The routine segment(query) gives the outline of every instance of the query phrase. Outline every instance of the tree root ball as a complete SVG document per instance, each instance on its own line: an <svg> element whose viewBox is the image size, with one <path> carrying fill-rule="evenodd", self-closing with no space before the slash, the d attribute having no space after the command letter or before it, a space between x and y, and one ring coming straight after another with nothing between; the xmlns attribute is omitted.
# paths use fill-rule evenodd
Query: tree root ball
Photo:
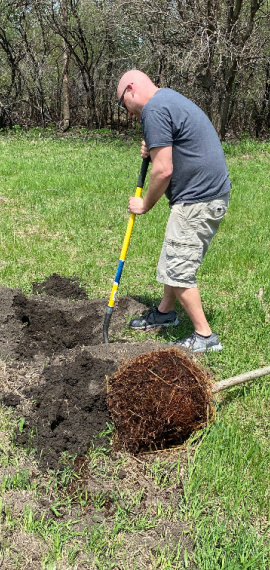
<svg viewBox="0 0 270 570"><path fill-rule="evenodd" d="M205 426L213 418L214 410L212 400L211 381L208 373L191 357L186 352L173 347L144 354L123 364L114 375L107 379L107 405L116 428L116 445L135 454L141 451L160 450L182 444L193 432Z"/></svg>

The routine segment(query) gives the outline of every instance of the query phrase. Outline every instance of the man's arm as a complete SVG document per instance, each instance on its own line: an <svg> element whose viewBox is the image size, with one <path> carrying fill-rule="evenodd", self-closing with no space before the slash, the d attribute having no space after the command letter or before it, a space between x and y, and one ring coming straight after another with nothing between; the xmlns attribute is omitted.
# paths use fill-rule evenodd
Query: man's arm
<svg viewBox="0 0 270 570"><path fill-rule="evenodd" d="M128 211L135 214L143 214L149 211L156 203L165 192L170 182L173 170L172 155L172 146L166 147L157 147L150 150L150 154L152 165L148 188L144 198L140 198L130 197L129 200Z"/></svg>

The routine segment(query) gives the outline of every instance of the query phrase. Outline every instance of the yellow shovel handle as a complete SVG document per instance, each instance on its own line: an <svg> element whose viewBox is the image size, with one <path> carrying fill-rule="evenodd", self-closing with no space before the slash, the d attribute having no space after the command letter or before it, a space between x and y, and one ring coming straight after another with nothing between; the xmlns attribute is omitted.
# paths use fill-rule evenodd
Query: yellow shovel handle
<svg viewBox="0 0 270 570"><path fill-rule="evenodd" d="M135 214L132 213L129 218L129 219L124 239L121 252L117 270L109 301L103 327L103 338L105 343L109 343L108 336L108 330L110 318L114 308L115 300L119 285L126 256L134 223L135 219ZM147 172L148 166L150 161L150 157L143 160L139 177L135 194L135 197L141 197L142 190Z"/></svg>

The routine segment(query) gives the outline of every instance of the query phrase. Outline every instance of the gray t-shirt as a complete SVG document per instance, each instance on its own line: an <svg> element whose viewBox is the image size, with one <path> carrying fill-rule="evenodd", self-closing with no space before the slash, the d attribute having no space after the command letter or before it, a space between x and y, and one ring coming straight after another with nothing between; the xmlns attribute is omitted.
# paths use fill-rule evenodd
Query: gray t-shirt
<svg viewBox="0 0 270 570"><path fill-rule="evenodd" d="M171 205L181 202L195 203L214 199L228 192L231 187L229 176L222 147L216 131L207 116L198 106L176 91L166 88L162 88L149 100L142 110L141 119L144 138L148 148L172 146L173 166L173 174L169 185L166 191L166 195Z"/></svg>

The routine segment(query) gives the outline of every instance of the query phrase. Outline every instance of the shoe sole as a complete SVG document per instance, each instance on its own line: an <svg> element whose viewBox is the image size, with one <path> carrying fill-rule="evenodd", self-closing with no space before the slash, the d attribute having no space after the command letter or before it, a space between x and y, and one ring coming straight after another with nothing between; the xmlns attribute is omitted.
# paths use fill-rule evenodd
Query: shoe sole
<svg viewBox="0 0 270 570"><path fill-rule="evenodd" d="M220 344L215 346L209 347L204 348L206 349L200 350L202 349L192 350L193 353L198 353L198 352L202 353L216 351L220 351L224 348Z"/></svg>
<svg viewBox="0 0 270 570"><path fill-rule="evenodd" d="M188 350L193 353L202 353L216 351L221 351L223 348L221 344L210 347L206 347L205 349L197 349L193 350L193 349L184 345L178 344L173 342L168 344L170 345L168 346L175 346L179 348L183 348L186 350Z"/></svg>
<svg viewBox="0 0 270 570"><path fill-rule="evenodd" d="M158 328L163 327L161 328L172 326L178 326L179 324L178 318L173 322L161 324L156 324L158 323L151 325L147 325L139 327L134 327L130 326L131 329L136 331L137 329L138 331L141 330L146 331L154 328Z"/></svg>

